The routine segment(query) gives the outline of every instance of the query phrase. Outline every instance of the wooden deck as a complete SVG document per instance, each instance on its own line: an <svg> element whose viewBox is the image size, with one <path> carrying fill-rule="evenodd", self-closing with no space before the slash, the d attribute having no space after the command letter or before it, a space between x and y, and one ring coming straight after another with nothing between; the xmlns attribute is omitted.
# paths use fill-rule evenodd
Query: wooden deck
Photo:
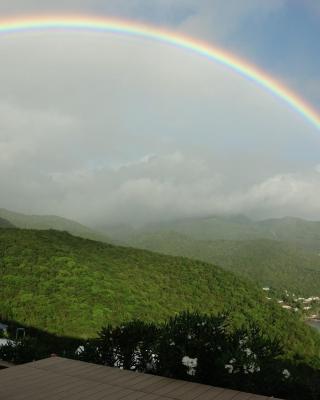
<svg viewBox="0 0 320 400"><path fill-rule="evenodd" d="M0 400L101 400L105 399L114 400L213 400L266 400L272 398L199 384L165 378L156 376L133 372L55 357L7 369L0 371Z"/></svg>
<svg viewBox="0 0 320 400"><path fill-rule="evenodd" d="M15 364L9 363L5 361L0 360L0 369L4 369L7 368L15 366L13 365Z"/></svg>

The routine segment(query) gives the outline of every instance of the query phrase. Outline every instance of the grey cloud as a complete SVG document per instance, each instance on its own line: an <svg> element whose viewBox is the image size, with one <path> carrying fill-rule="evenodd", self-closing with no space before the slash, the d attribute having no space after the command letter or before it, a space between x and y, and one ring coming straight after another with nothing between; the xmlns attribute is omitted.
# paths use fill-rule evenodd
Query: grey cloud
<svg viewBox="0 0 320 400"><path fill-rule="evenodd" d="M0 78L0 204L4 207L36 213L60 214L94 224L102 219L108 222L136 222L180 216L224 212L269 213L291 210L295 214L302 214L304 199L298 191L309 194L310 215L317 216L318 174L309 172L319 161L318 156L319 142L311 126L280 102L251 83L220 66L207 60L162 44L141 40L97 34L82 34L68 35L61 33L56 35L46 34L5 37L0 42L1 71Z"/></svg>
<svg viewBox="0 0 320 400"><path fill-rule="evenodd" d="M56 182L68 188L66 200L63 210L70 215L83 212L83 204L87 205L86 215L90 214L88 222L92 224L106 223L140 223L173 218L200 215L234 213L244 213L258 217L271 216L296 215L311 218L319 215L320 207L318 200L320 195L320 173L313 169L303 173L296 173L278 174L244 189L233 190L232 182L228 182L229 177L214 173L209 165L204 165L202 160L191 160L178 153L174 153L163 157L155 157L126 166L116 170L103 170L95 174L91 174L86 171L78 171L68 176L55 177ZM73 201L77 198L78 202Z"/></svg>
<svg viewBox="0 0 320 400"><path fill-rule="evenodd" d="M269 16L280 11L287 2L287 0L273 0L265 2L258 0L243 0L245 1L231 0L227 1L221 0L203 0L195 13L191 15L184 21L180 24L180 29L191 34L212 39L216 43L229 39L234 35L237 35L241 28L251 20L263 22Z"/></svg>
<svg viewBox="0 0 320 400"><path fill-rule="evenodd" d="M252 15L256 19L262 19L274 12L278 12L288 0L269 0L265 2L258 0L231 0L227 2L223 0L151 0L104 0L58 0L54 2L47 0L13 0L0 2L0 12L7 15L14 14L26 14L51 12L56 13L66 12L73 14L82 13L114 16L139 20L166 25L182 30L187 33L218 40L234 34Z"/></svg>

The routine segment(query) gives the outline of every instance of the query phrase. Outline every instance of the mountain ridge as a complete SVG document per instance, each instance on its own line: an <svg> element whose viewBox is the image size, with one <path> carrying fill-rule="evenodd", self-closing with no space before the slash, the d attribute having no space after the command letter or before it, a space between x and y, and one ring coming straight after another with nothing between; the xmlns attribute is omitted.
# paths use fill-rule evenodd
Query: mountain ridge
<svg viewBox="0 0 320 400"><path fill-rule="evenodd" d="M94 230L84 225L70 219L54 215L31 215L10 211L4 208L0 208L0 217L6 220L14 226L23 229L35 229L42 230L53 229L61 231L66 231L74 235L87 239L108 242L112 240L103 233L94 231Z"/></svg>

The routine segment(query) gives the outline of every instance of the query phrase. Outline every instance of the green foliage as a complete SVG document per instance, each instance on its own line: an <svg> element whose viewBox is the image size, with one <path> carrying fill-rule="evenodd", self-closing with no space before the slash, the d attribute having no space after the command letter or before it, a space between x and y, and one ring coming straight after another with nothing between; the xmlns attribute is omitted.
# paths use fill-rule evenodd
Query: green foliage
<svg viewBox="0 0 320 400"><path fill-rule="evenodd" d="M234 329L230 323L230 317L222 314L217 316L194 313L183 313L159 325L149 324L139 321L133 321L114 328L110 326L102 330L98 339L87 343L77 357L82 360L91 361L101 364L174 378L193 381L206 384L234 389L295 400L314 400L319 398L320 392L319 380L320 374L319 368L309 366L301 360L289 360L280 341L269 337L259 326L249 324L246 328Z"/></svg>
<svg viewBox="0 0 320 400"><path fill-rule="evenodd" d="M80 337L93 337L99 328L104 325L118 325L124 320L140 319L146 322L160 322L183 311L215 313L227 310L234 327L241 328L251 321L266 329L271 337L281 337L288 353L296 352L307 356L320 355L320 336L296 317L267 301L261 290L232 274L212 265L179 257L166 256L146 251L115 246L78 238L64 232L4 229L0 231L0 301L2 317L57 334Z"/></svg>
<svg viewBox="0 0 320 400"><path fill-rule="evenodd" d="M234 327L231 314L208 315L197 313L184 312L160 324L150 323L139 320L133 320L118 326L108 326L102 329L98 337L83 341L66 337L60 337L32 328L26 328L27 336L19 341L0 347L0 359L18 364L48 357L53 354L89 362L196 382L222 387L294 400L318 400L320 395L320 364L319 357L305 358L298 354L289 355L282 337L272 338L264 327L256 323L251 323L239 328ZM10 321L10 334L15 328Z"/></svg>
<svg viewBox="0 0 320 400"><path fill-rule="evenodd" d="M0 346L0 359L16 364L21 364L49 357L54 354L59 354L60 356L73 358L77 349L83 342L81 340L69 337L62 337L48 333L32 327L24 327L26 335L18 338L16 338L16 329L21 328L21 324L11 321L6 321L9 327L8 336L8 344Z"/></svg>
<svg viewBox="0 0 320 400"><path fill-rule="evenodd" d="M279 292L287 290L298 295L309 296L319 294L320 280L320 262L319 251L299 244L266 239L246 240L225 240L205 241L197 240L179 233L162 231L151 233L137 234L126 239L128 245L135 247L177 256L181 255L218 265L239 275L257 282L262 287L268 286Z"/></svg>

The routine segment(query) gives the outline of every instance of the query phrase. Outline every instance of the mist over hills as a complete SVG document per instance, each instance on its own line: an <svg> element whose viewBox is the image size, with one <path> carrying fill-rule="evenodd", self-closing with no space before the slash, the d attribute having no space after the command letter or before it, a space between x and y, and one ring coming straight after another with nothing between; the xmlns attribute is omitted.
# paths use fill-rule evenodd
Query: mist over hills
<svg viewBox="0 0 320 400"><path fill-rule="evenodd" d="M14 228L14 225L12 224L8 221L2 218L0 218L0 228Z"/></svg>
<svg viewBox="0 0 320 400"><path fill-rule="evenodd" d="M105 234L97 232L91 229L86 226L72 220L53 215L52 216L42 215L29 215L15 212L0 208L0 218L5 220L13 226L23 229L30 229L43 230L52 229L60 231L66 231L76 236L94 240L103 241L112 241Z"/></svg>
<svg viewBox="0 0 320 400"><path fill-rule="evenodd" d="M297 294L306 295L318 295L320 290L320 222L310 221L297 218L289 217L259 221L254 221L245 216L239 215L221 217L193 218L144 226L139 228L134 228L127 226L114 227L106 230L110 236L129 246L150 250L172 255L181 255L215 264L255 281L261 286L269 286L278 291L288 290Z"/></svg>
<svg viewBox="0 0 320 400"><path fill-rule="evenodd" d="M20 228L33 229L52 229L66 231L76 236L94 240L153 251L168 255L181 256L214 264L239 275L256 283L261 287L268 286L279 292L287 290L298 295L306 296L319 295L320 281L320 222L311 221L290 217L257 221L252 220L243 215L195 218L151 224L137 228L127 225L97 227L92 229L71 220L55 216L31 216L0 209L0 218L5 219L6 223Z"/></svg>
<svg viewBox="0 0 320 400"><path fill-rule="evenodd" d="M258 283L260 287L269 287L281 293L287 290L301 296L310 296L319 294L320 280L320 258L318 252L293 243L266 239L248 240L221 240L207 241L195 240L185 235L170 231L156 232L128 237L126 243L132 247L145 249L171 255L179 255L212 263Z"/></svg>
<svg viewBox="0 0 320 400"><path fill-rule="evenodd" d="M268 219L256 221L242 215L234 216L217 216L198 218L190 218L146 225L136 229L123 226L122 230L113 228L103 227L106 232L116 232L118 238L123 239L133 233L142 233L166 231L172 231L186 235L196 240L245 240L266 239L299 243L305 246L317 248L320 242L320 222L316 221L310 221L299 218L291 217L287 217L276 219Z"/></svg>
<svg viewBox="0 0 320 400"><path fill-rule="evenodd" d="M31 229L50 229L63 230L75 235L85 238L109 242L118 241L124 242L130 237L163 232L176 232L198 241L232 240L236 241L264 239L297 243L305 247L320 250L320 221L312 221L294 217L288 217L259 220L254 220L244 215L216 216L187 218L147 224L136 227L129 224L110 224L101 217L101 223L97 225L84 225L73 220L54 215L31 215L14 212L0 207L0 217L18 228Z"/></svg>

